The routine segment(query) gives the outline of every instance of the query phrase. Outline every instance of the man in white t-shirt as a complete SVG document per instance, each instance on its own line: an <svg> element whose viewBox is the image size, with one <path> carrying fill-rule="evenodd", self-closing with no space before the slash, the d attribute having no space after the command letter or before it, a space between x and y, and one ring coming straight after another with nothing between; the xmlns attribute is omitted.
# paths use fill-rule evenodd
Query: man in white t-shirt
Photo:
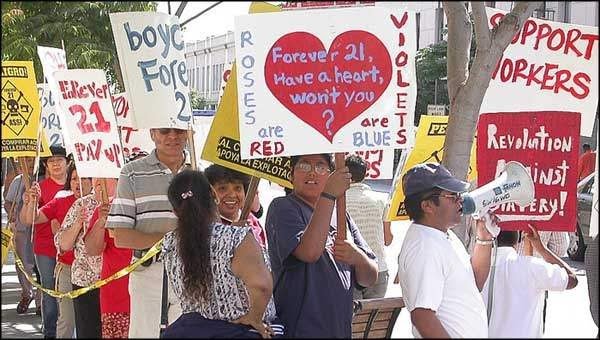
<svg viewBox="0 0 600 340"><path fill-rule="evenodd" d="M378 271L378 277L376 283L371 287L359 290L355 288L354 295L354 299L365 299L382 298L386 295L389 277L388 268L386 262L384 246L389 246L393 239L389 221L383 221L385 206L385 202L375 194L371 187L363 182L366 175L367 167L366 161L357 155L352 155L346 158L345 163L349 170L352 176L352 182L346 193L346 209L354 221L369 246L373 251L377 257Z"/></svg>
<svg viewBox="0 0 600 340"><path fill-rule="evenodd" d="M491 315L489 325L489 336L493 338L503 337L518 338L539 338L543 336L542 325L542 310L544 303L544 294L545 290L560 291L574 288L578 282L577 278L572 269L546 246L541 240L540 236L533 226L529 225L531 232L526 234L524 242L524 253L528 256L519 255L516 250L519 239L519 231L501 231L497 238L498 246L495 269L493 291L493 297L491 305ZM482 294L484 301L488 304L488 280L485 285ZM532 257L532 250L536 251L542 258Z"/></svg>
<svg viewBox="0 0 600 340"><path fill-rule="evenodd" d="M405 207L408 215L413 222L407 232L399 256L399 275L404 301L410 313L413 326L413 334L417 337L448 338L486 338L488 334L487 320L485 306L480 293L489 273L492 237L485 227L485 220L476 220L476 231L477 241L471 259L460 239L449 229L461 222L462 205L459 193L466 191L469 184L454 178L444 166L433 163L423 163L415 166L407 171L402 182L405 199Z"/></svg>

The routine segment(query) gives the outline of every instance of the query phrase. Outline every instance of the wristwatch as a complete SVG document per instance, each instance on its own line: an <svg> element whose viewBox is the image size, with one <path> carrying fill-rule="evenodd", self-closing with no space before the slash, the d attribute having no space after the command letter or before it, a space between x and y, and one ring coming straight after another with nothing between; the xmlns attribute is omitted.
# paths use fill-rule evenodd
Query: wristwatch
<svg viewBox="0 0 600 340"><path fill-rule="evenodd" d="M476 244L483 245L492 245L494 243L495 239L496 238L493 238L489 240L483 240L476 237Z"/></svg>
<svg viewBox="0 0 600 340"><path fill-rule="evenodd" d="M336 197L333 195L329 193L322 191L324 192L321 192L320 196L328 199L334 201L336 201Z"/></svg>

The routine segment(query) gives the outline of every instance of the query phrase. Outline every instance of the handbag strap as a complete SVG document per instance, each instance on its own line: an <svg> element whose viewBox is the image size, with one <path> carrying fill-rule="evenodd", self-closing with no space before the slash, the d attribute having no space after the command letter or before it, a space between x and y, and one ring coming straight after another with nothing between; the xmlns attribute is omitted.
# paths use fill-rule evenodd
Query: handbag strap
<svg viewBox="0 0 600 340"><path fill-rule="evenodd" d="M163 268L162 292L161 305L161 312L160 329L161 334L168 325L168 279L167 275L166 270L167 269Z"/></svg>

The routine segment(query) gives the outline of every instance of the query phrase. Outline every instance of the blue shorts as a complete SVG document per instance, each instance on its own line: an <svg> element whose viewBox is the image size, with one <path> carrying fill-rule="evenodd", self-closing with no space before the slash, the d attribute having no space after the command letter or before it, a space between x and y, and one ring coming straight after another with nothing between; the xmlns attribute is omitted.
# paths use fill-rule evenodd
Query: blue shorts
<svg viewBox="0 0 600 340"><path fill-rule="evenodd" d="M262 338L256 330L249 326L240 324L236 324L222 320L213 320L205 318L196 312L192 312L183 314L173 323L166 328L161 334L160 338ZM272 338L281 338L284 334L284 327L277 317L270 325L274 332Z"/></svg>

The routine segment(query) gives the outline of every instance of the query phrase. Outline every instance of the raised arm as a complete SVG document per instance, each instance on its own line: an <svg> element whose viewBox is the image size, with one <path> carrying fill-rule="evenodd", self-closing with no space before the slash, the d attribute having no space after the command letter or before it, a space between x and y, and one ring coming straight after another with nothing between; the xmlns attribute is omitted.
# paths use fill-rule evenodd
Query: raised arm
<svg viewBox="0 0 600 340"><path fill-rule="evenodd" d="M90 222L92 225L90 230L84 237L84 242L87 254L94 256L98 256L101 255L105 247L106 243L104 237L105 232L105 228L104 228L110 207L110 204L103 204L97 208L97 211Z"/></svg>
<svg viewBox="0 0 600 340"><path fill-rule="evenodd" d="M315 209L298 245L293 252L294 257L308 263L314 263L319 259L325 249L325 245L329 231L332 213L335 202L331 199L321 196L317 200ZM347 167L336 170L329 176L323 192L338 197L345 193L349 186L351 176Z"/></svg>
<svg viewBox="0 0 600 340"><path fill-rule="evenodd" d="M27 224L36 224L48 222L49 219L40 211L37 208L37 203L41 194L40 188L38 183L34 182L29 189L24 192L23 197L23 206L20 212L19 217L22 223Z"/></svg>
<svg viewBox="0 0 600 340"><path fill-rule="evenodd" d="M530 242L534 250L541 255L544 260L549 263L558 265L566 271L568 276L568 281L566 289L571 289L577 286L578 282L577 276L570 266L567 264L554 253L548 249L548 247L541 242L539 235L536 229L530 223L528 225L531 231L525 234L526 240Z"/></svg>
<svg viewBox="0 0 600 340"><path fill-rule="evenodd" d="M60 253L62 253L73 249L76 240L83 227L86 222L87 216L84 216L82 206L78 200L69 210L60 228L54 237L54 241Z"/></svg>
<svg viewBox="0 0 600 340"><path fill-rule="evenodd" d="M485 243L485 244L478 242L475 244L471 258L471 263L476 284L479 291L481 292L489 274L491 262L491 253L493 236L487 229L485 225L485 221L482 217L482 219L473 220L476 225L476 238ZM497 223L497 217L491 213L483 217L486 218L492 218L493 223Z"/></svg>

